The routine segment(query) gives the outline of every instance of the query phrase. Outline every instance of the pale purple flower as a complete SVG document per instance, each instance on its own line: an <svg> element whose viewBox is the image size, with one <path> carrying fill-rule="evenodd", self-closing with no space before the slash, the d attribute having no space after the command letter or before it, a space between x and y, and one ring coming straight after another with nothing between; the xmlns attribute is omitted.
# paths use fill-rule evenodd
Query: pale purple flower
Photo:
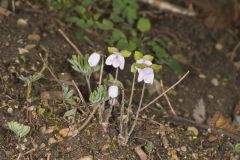
<svg viewBox="0 0 240 160"><path fill-rule="evenodd" d="M122 70L124 69L125 61L124 57L120 54L122 53L116 52L114 52L114 53L108 56L105 63L107 65L111 65L115 68L119 68L118 67Z"/></svg>
<svg viewBox="0 0 240 160"><path fill-rule="evenodd" d="M144 64L148 66L151 66L152 64L152 62L145 57L147 56L143 56L143 57L135 62L138 64Z"/></svg>
<svg viewBox="0 0 240 160"><path fill-rule="evenodd" d="M152 84L154 80L154 72L152 68L148 67L142 69L138 69L138 74L139 72L138 77L138 82L144 81L144 83L148 83Z"/></svg>
<svg viewBox="0 0 240 160"><path fill-rule="evenodd" d="M116 98L118 95L118 87L114 85L113 85L109 87L108 90L108 94L110 98Z"/></svg>
<svg viewBox="0 0 240 160"><path fill-rule="evenodd" d="M93 67L97 66L100 60L100 54L96 52L95 52L91 54L88 59L88 62L91 67Z"/></svg>

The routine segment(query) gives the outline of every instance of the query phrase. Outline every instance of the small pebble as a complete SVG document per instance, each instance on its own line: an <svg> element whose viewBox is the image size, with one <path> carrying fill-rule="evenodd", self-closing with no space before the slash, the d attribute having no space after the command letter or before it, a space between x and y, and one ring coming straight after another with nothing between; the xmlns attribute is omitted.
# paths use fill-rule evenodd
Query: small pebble
<svg viewBox="0 0 240 160"><path fill-rule="evenodd" d="M29 35L28 35L27 39L28 37L28 40L34 41L38 41L36 42L40 41L41 38L40 35L36 34L31 34Z"/></svg>
<svg viewBox="0 0 240 160"><path fill-rule="evenodd" d="M206 79L206 75L202 74L197 75L200 77L198 78L205 79Z"/></svg>
<svg viewBox="0 0 240 160"><path fill-rule="evenodd" d="M210 94L209 94L206 96L210 99L214 99L214 96Z"/></svg>
<svg viewBox="0 0 240 160"><path fill-rule="evenodd" d="M26 19L21 18L17 20L17 26L23 27L27 27L28 25L28 20Z"/></svg>
<svg viewBox="0 0 240 160"><path fill-rule="evenodd" d="M216 43L215 46L216 50L221 51L223 49L223 45L220 43Z"/></svg>
<svg viewBox="0 0 240 160"><path fill-rule="evenodd" d="M181 151L186 152L187 150L186 146L182 146L181 149Z"/></svg>
<svg viewBox="0 0 240 160"><path fill-rule="evenodd" d="M7 110L8 113L12 114L13 112L13 108L9 107Z"/></svg>
<svg viewBox="0 0 240 160"><path fill-rule="evenodd" d="M218 79L214 78L211 80L211 84L216 87L219 86L219 82Z"/></svg>

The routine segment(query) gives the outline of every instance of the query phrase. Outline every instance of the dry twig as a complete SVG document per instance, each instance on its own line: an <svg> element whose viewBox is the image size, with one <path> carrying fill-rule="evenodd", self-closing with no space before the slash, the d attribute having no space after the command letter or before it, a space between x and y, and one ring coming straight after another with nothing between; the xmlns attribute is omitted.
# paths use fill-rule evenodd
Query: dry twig
<svg viewBox="0 0 240 160"><path fill-rule="evenodd" d="M67 36L61 29L58 29L58 31L70 45L78 54L82 56L83 55L79 49L77 47Z"/></svg>
<svg viewBox="0 0 240 160"><path fill-rule="evenodd" d="M156 7L160 10L164 10L179 14L184 15L190 16L194 16L197 14L194 11L180 7L181 6L177 6L168 2L167 2L160 0L141 0L142 2L149 3L147 4L154 6L152 7Z"/></svg>
<svg viewBox="0 0 240 160"><path fill-rule="evenodd" d="M149 107L149 106L155 102L160 98L163 96L169 91L179 84L189 73L189 71L187 71L177 82L170 87L157 97L154 99L149 103L143 107L141 108L140 112L144 110Z"/></svg>

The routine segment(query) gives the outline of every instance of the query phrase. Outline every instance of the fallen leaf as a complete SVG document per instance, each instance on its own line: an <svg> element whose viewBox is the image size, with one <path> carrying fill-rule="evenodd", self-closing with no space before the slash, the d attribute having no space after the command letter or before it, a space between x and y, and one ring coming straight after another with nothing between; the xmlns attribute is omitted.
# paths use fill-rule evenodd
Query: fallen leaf
<svg viewBox="0 0 240 160"><path fill-rule="evenodd" d="M192 115L194 119L197 123L203 123L206 119L206 113L205 104L202 98L198 101L198 102L193 111L193 115Z"/></svg>
<svg viewBox="0 0 240 160"><path fill-rule="evenodd" d="M160 124L159 130L161 137L161 138L164 148L168 148L169 146L169 140L167 139L166 132L166 127L162 124Z"/></svg>
<svg viewBox="0 0 240 160"><path fill-rule="evenodd" d="M217 140L219 138L215 135L210 134L208 137L208 140L209 142L213 142Z"/></svg>
<svg viewBox="0 0 240 160"><path fill-rule="evenodd" d="M230 120L226 118L219 112L215 112L215 113L212 118L211 117L208 121L208 124L209 126L225 130L226 131L234 134L238 131L237 130L233 125Z"/></svg>

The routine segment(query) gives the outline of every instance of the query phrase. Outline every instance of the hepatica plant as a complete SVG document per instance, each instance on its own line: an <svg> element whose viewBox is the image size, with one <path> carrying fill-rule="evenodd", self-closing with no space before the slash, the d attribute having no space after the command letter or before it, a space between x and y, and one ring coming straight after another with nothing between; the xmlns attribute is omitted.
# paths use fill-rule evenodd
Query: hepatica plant
<svg viewBox="0 0 240 160"><path fill-rule="evenodd" d="M79 72L85 76L88 84L90 93L89 98L90 106L94 107L98 112L98 120L104 134L108 133L109 120L112 114L112 110L119 110L120 114L119 121L119 130L118 141L120 145L127 145L129 138L133 132L137 122L142 105L146 85L151 85L154 80L154 71L161 69L161 65L153 64L154 57L149 54L145 54L136 50L134 53L126 50L119 50L114 47L108 47L109 54L104 62L104 57L97 52L92 53L91 55L79 56L74 55L69 60L74 70ZM133 76L130 96L125 99L125 95L124 86L120 80L118 80L118 75L122 70L126 70L125 65L126 58L130 58L133 54L135 61L131 66L130 70L133 74ZM133 109L132 101L134 96L135 84L136 82L143 83L142 88L141 95L137 109ZM100 68L100 77L95 90L91 91L90 77L92 73L98 71ZM104 65L111 66L115 69L115 76L110 75L112 74L107 74L103 81L102 80ZM125 104L127 98L128 100L128 104ZM101 66L99 64L102 58Z"/></svg>

